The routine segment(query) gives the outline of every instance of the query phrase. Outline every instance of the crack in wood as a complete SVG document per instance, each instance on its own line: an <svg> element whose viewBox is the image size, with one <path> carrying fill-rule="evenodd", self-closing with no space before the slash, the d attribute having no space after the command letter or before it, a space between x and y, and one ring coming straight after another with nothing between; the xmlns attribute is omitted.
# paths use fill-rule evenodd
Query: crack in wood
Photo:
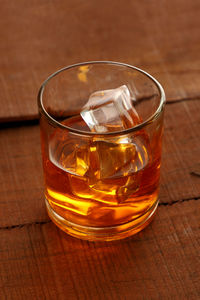
<svg viewBox="0 0 200 300"><path fill-rule="evenodd" d="M195 176L200 177L200 171L194 171L190 172L191 175Z"/></svg>
<svg viewBox="0 0 200 300"><path fill-rule="evenodd" d="M39 225L43 225L47 224L51 222L50 218L49 220L42 221L30 222L31 223L17 224L8 226L4 226L0 227L0 230L11 230L17 228L22 228L26 226ZM184 199L171 202L171 203L165 202L161 202L160 201L159 206L171 206L175 204L180 203L191 201L195 201L200 200L200 195L199 197L189 198Z"/></svg>
<svg viewBox="0 0 200 300"><path fill-rule="evenodd" d="M22 228L26 226L38 225L42 225L47 224L51 222L50 218L49 220L43 221L29 222L31 223L17 224L8 226L4 226L0 227L0 230L9 230L17 228Z"/></svg>
<svg viewBox="0 0 200 300"><path fill-rule="evenodd" d="M169 105L177 103L185 102L190 101L200 101L200 95L196 95L198 96L187 97L179 99L173 99L173 98L166 102L167 106L169 103Z"/></svg>
<svg viewBox="0 0 200 300"><path fill-rule="evenodd" d="M190 198L186 198L184 199L174 201L172 202L159 202L159 206L171 206L175 204L180 203L191 201L195 201L200 200L200 196L196 197Z"/></svg>
<svg viewBox="0 0 200 300"><path fill-rule="evenodd" d="M39 117L34 119L20 120L16 120L12 121L14 120L6 121L0 120L0 130L1 130L9 128L13 128L27 126L32 126L39 125Z"/></svg>
<svg viewBox="0 0 200 300"><path fill-rule="evenodd" d="M9 120L5 119L0 119L0 124L1 130L8 128L25 126L29 126L38 125L39 123L39 116L35 116L31 117L24 117L21 120L17 118L18 117ZM193 101L200 101L200 95L196 95L198 96L187 97L179 99L173 99L173 98L166 102L166 105L169 105L182 102ZM147 100L151 98L152 97L144 97L144 100ZM141 98L140 101L142 100Z"/></svg>

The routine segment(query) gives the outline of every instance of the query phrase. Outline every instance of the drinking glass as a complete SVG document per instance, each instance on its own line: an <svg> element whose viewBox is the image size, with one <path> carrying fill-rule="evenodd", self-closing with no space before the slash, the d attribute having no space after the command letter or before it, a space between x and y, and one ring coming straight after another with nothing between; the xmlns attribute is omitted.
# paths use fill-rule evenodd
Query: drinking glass
<svg viewBox="0 0 200 300"><path fill-rule="evenodd" d="M44 176L44 194L48 215L56 225L69 234L79 238L93 241L98 240L106 241L121 239L137 233L149 224L155 214L158 204L158 200L161 154L161 147L163 128L163 118L165 99L164 91L159 82L143 70L127 64L105 61L95 61L76 64L64 68L51 75L41 86L38 97L38 104L40 116L41 142ZM128 88L132 102L140 121L133 126L115 131L99 132L91 131L80 115L91 94L97 91L103 91L117 88L124 85Z"/></svg>

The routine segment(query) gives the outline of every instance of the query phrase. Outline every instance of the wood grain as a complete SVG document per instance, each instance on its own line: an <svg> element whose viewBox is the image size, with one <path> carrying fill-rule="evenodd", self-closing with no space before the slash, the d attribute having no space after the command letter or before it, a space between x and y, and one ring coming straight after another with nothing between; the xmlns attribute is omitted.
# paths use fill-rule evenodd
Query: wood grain
<svg viewBox="0 0 200 300"><path fill-rule="evenodd" d="M41 156L40 149L39 130L38 126L27 127L19 127L1 130L0 133L0 167L1 171L0 176L0 182L1 196L0 207L1 205L0 214L1 224L7 225L11 225L30 222L37 220L40 221L46 217L43 200L42 189L42 185L43 181L42 177Z"/></svg>
<svg viewBox="0 0 200 300"><path fill-rule="evenodd" d="M0 61L0 101L1 105L0 116L0 122L8 121L37 118L37 109L36 98L38 89L42 82L48 75L64 66L82 61L95 60L111 60L125 62L142 68L154 75L163 85L166 91L168 101L200 97L200 79L198 75L200 68L200 51L199 36L200 20L199 16L200 10L200 4L199 0L187 1L181 0L167 1L135 1L127 0L125 5L123 0L106 2L106 0L98 1L69 0L53 1L46 1L32 0L28 2L24 0L12 1L1 1L1 11L0 26L1 30Z"/></svg>
<svg viewBox="0 0 200 300"><path fill-rule="evenodd" d="M199 267L200 263L199 248L200 235L199 226L199 217L200 201L191 200L183 203L177 203L171 206L161 206L156 218L150 226L142 232L131 238L119 242L101 243L84 242L66 235L58 229L53 224L33 225L7 230L0 230L1 267L0 272L1 282L0 296L1 300L42 299L48 300L53 299L61 300L70 299L90 300L141 299L200 299L200 288L199 284L200 276Z"/></svg>
<svg viewBox="0 0 200 300"><path fill-rule="evenodd" d="M2 171L0 174L0 192L1 196L0 207L0 227L10 226L27 223L47 221L48 219L45 211L43 195L43 187L39 133L39 128L36 124L35 126L25 126L13 128L8 128L0 131L0 167ZM200 178L190 174L200 162L200 127L199 100L189 101L166 105L165 122L165 127L163 148L162 171L160 198L161 203L171 203L196 198L200 198Z"/></svg>
<svg viewBox="0 0 200 300"><path fill-rule="evenodd" d="M74 0L47 1L32 0L0 1L1 6L0 19L0 70L0 210L0 300L7 300L67 300L87 300L178 299L200 300L200 177L194 174L200 173L200 75L200 45L199 41L200 29L200 4L198 0L188 1L184 0L118 1L95 0L91 1ZM36 99L38 90L43 80L51 73L67 65L87 60L109 60L125 62L144 69L156 77L164 87L167 97L160 192L160 204L156 218L145 230L130 238L118 242L102 243L85 242L68 236L51 223L46 213L44 202L39 132L39 125L31 121L38 118Z"/></svg>
<svg viewBox="0 0 200 300"><path fill-rule="evenodd" d="M200 178L191 175L191 171L194 171L200 164L200 129L199 131L200 123L200 117L199 112L200 104L200 100L195 100L191 101L188 101L166 105L165 122L165 127L163 143L162 170L160 198L162 202L171 202L179 200L189 199L199 197L200 193Z"/></svg>

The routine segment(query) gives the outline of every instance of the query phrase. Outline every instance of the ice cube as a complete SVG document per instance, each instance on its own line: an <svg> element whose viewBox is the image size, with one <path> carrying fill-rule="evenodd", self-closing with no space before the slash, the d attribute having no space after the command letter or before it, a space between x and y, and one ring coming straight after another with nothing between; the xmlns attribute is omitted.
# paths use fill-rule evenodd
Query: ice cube
<svg viewBox="0 0 200 300"><path fill-rule="evenodd" d="M74 195L84 198L97 199L103 203L122 203L128 199L139 188L140 180L139 172L142 171L149 161L149 147L148 136L142 129L140 132L128 134L123 136L101 138L93 135L90 139L81 139L77 136L56 136L52 137L51 146L49 152L50 159L59 167L71 174L70 184ZM132 127L141 122L139 117L132 104L128 88L124 85L116 89L97 92L92 94L81 113L81 115L89 127L91 131L99 133L122 130Z"/></svg>
<svg viewBox="0 0 200 300"><path fill-rule="evenodd" d="M83 108L80 114L86 123L93 132L97 132L101 133L109 131L119 131L125 129L130 128L136 125L141 122L141 121L135 109L132 104L130 93L127 86L124 85L114 89L94 92L90 97L88 101Z"/></svg>
<svg viewBox="0 0 200 300"><path fill-rule="evenodd" d="M100 206L100 204L119 204L118 197L115 197L119 187L119 186L113 183L108 182L104 182L104 180L95 180L92 185L91 183L90 185L90 179L86 177L82 177L74 175L71 175L69 178L70 185L73 193L76 196L86 199L91 199L91 201L98 201L98 206Z"/></svg>
<svg viewBox="0 0 200 300"><path fill-rule="evenodd" d="M127 140L122 140L119 142L111 142L100 140L98 140L93 142L90 148L89 158L90 164L90 169L88 170L88 174L90 178L101 179L107 178L111 178L112 176L119 177L125 174L127 168L131 163L134 159L136 154L136 150L135 145L127 143L126 144Z"/></svg>
<svg viewBox="0 0 200 300"><path fill-rule="evenodd" d="M120 185L120 181L119 183L117 183L117 179L115 184L114 185L114 180L112 184L106 182L106 179L97 181L96 184L90 186L90 194L94 194L94 198L96 197L99 201L103 203L114 204L119 204L123 203L128 200L131 196L134 197L134 193L135 193L139 190L142 173L143 172L138 172L137 174L133 174L124 177L125 181L124 185ZM121 181L122 183L122 179L120 179Z"/></svg>
<svg viewBox="0 0 200 300"><path fill-rule="evenodd" d="M126 181L124 185L119 187L118 188L116 192L118 203L122 203L128 199L131 195L132 194L136 192L139 189L141 176L141 172L138 172L138 173L127 176Z"/></svg>
<svg viewBox="0 0 200 300"><path fill-rule="evenodd" d="M89 185L93 185L99 180L113 178L117 178L138 172L143 169L148 163L150 158L149 155L150 152L147 134L141 132L140 134L132 136L131 134L123 137L113 137L106 140L96 139L94 138L86 142L78 140L79 139L69 140L67 137L66 140L55 143L54 139L51 140L49 151L50 160L60 168L72 174L80 176L85 176L88 180Z"/></svg>
<svg viewBox="0 0 200 300"><path fill-rule="evenodd" d="M70 173L75 175L84 176L87 171L88 171L90 162L89 161L88 148L89 150L89 142L84 140L80 140L80 138L76 137L69 136L69 134L61 134L58 129L51 138L49 142L49 155L50 161L58 167Z"/></svg>
<svg viewBox="0 0 200 300"><path fill-rule="evenodd" d="M65 170L72 174L82 176L86 176L89 180L89 184L105 178L112 178L112 176L119 177L128 174L130 167L132 161L132 164L135 160L136 152L136 148L134 144L128 143L126 138L117 139L112 139L112 141L96 140L89 141L91 143L79 144L77 143L73 145L73 151L70 143L67 143L60 148L62 148L60 152L59 158L56 162L54 159L55 153L50 152L51 156L51 160L64 170Z"/></svg>
<svg viewBox="0 0 200 300"><path fill-rule="evenodd" d="M131 161L135 159L136 148L135 146L128 137L103 140L99 140L94 137L88 143L84 143L78 140L74 140L73 150L68 151L69 144L66 140L66 146L62 147L62 153L60 156L60 160L59 165L64 169L75 175L90 177L90 184L93 180L112 177L113 175L118 176L125 175L129 172ZM101 91L93 93L84 107L84 110L80 113L87 124L92 131L99 132L111 131L125 129L140 123L140 119L132 104L128 87L124 85L116 89Z"/></svg>
<svg viewBox="0 0 200 300"><path fill-rule="evenodd" d="M73 152L67 155L63 152L62 153L60 159L60 164L64 169L73 174L84 176L87 171L88 171L89 167L89 159L87 147L81 146L83 147L79 147L78 145L75 145Z"/></svg>

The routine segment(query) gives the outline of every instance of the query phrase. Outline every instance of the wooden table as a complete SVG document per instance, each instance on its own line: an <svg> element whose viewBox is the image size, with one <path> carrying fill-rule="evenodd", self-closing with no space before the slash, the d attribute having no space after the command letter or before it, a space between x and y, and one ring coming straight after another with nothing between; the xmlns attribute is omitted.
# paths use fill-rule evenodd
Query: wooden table
<svg viewBox="0 0 200 300"><path fill-rule="evenodd" d="M200 4L198 0L141 1L71 0L49 1L34 0L2 1L0 23L1 28L0 61L0 127L0 261L0 300L42 299L90 299L200 299L200 100ZM111 60L129 63L144 69L157 78L165 88L167 99L163 151L160 202L157 216L148 228L131 238L116 242L104 243L90 243L73 238L62 232L53 225L46 214L42 190L42 174L36 94L41 83L49 74L66 65L89 60Z"/></svg>

